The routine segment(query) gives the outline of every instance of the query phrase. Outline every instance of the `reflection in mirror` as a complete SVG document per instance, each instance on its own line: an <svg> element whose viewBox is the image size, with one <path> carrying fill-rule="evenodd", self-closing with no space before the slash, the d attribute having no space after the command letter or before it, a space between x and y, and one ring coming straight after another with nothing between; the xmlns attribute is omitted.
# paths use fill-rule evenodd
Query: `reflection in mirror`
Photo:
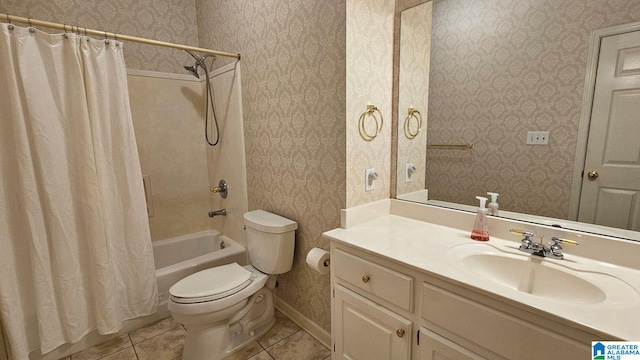
<svg viewBox="0 0 640 360"><path fill-rule="evenodd" d="M427 191L425 187L427 126L428 97L429 89L429 68L432 7L431 1L406 10L401 13L400 27L400 42L399 75L397 144L398 150L397 165L397 190L398 198L417 201L427 201Z"/></svg>
<svg viewBox="0 0 640 360"><path fill-rule="evenodd" d="M632 142L640 137L627 135L640 133L640 102L635 95L640 87L640 81L612 97L613 88L601 99L606 106L601 112L619 114L606 119L614 124L589 135L589 145L595 142L619 144L614 148L601 150L601 159L613 153L617 156L597 165L599 176L587 185L601 184L604 172L624 164L633 170L617 178L629 180L622 187L597 186L589 201L595 204L607 200L606 208L590 211L589 217L581 207L588 202L581 200L582 177L585 161L588 126L591 116L589 92L593 93L594 115L599 102L597 89L586 90L598 74L593 70L593 79L585 78L590 60L589 42L592 31L640 20L640 2L592 2L587 4L582 0L508 1L483 0L436 0L427 3L432 9L429 57L423 57L426 63L415 67L406 65L416 60L404 61L405 53L415 58L417 50L404 48L416 41L404 41L405 21L410 33L420 26L411 23L411 14L402 13L400 43L397 137L398 141L396 195L399 199L424 200L428 189L428 201L449 204L474 205L475 196L497 191L502 216L518 217L517 213L528 214L525 219L541 223L562 223L563 227L578 228L577 223L566 219L584 221L640 231L640 144ZM632 59L640 57L640 42L630 42L611 53L627 52L628 57L606 59L612 64L611 78L620 73L626 80L639 71ZM424 128L416 139L408 140L403 131L408 105L426 106L428 110L420 110L424 118ZM427 164L416 154L413 145L428 138L428 144L475 144L473 149L421 147ZM416 187L418 176L410 182L406 182L407 162L416 163L417 174L425 173L425 189ZM527 136L530 131L549 131L548 145L528 145ZM640 239L637 232L611 230L610 235ZM591 225L586 231L606 233L606 228ZM595 46L594 70L598 64L599 46ZM423 92L411 89L426 83L429 89ZM638 29L630 27L619 32L631 32ZM616 134L611 135L611 126L616 127ZM413 13L421 5L407 10ZM422 75L426 66L429 75ZM621 146L620 141L632 141Z"/></svg>

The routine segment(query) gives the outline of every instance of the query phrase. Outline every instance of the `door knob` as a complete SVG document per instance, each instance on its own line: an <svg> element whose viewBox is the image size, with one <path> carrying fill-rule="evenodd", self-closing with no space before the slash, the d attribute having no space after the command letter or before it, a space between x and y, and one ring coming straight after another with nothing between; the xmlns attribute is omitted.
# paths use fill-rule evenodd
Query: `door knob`
<svg viewBox="0 0 640 360"><path fill-rule="evenodd" d="M405 332L405 330L403 329L398 329L396 333L398 337L402 338L404 336Z"/></svg>
<svg viewBox="0 0 640 360"><path fill-rule="evenodd" d="M589 171L587 175L590 180L595 180L599 175L597 171Z"/></svg>
<svg viewBox="0 0 640 360"><path fill-rule="evenodd" d="M363 275L362 278L363 283L368 283L370 279L371 278L367 275Z"/></svg>

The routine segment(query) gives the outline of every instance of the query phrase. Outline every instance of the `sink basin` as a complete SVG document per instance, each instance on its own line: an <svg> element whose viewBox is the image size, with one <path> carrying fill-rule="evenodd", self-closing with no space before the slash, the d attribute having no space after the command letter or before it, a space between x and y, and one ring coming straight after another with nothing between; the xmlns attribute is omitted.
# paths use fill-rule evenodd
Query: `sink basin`
<svg viewBox="0 0 640 360"><path fill-rule="evenodd" d="M605 293L598 287L586 280L542 262L542 259L536 259L532 257L513 257L500 254L483 253L466 256L462 259L462 263L467 269L475 274L484 278L522 292L537 296L549 298L565 302L593 304L603 302L606 298Z"/></svg>
<svg viewBox="0 0 640 360"><path fill-rule="evenodd" d="M569 264L569 260L554 260L543 258L520 252L514 247L508 251L486 244L466 244L450 248L448 258L463 268L469 273L473 275L520 292L545 299L575 304L598 304L607 300L607 292L611 291L612 286L624 293L623 302L634 301L638 298L638 294L634 291L630 295L631 288L624 282L612 276L595 271L583 271L570 268L564 263ZM623 305L619 300L615 299L615 303Z"/></svg>

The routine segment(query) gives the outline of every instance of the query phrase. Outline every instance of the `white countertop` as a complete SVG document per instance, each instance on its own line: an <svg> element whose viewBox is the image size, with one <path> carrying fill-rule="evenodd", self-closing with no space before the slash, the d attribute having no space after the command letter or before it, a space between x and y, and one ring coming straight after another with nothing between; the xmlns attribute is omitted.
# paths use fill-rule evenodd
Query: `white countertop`
<svg viewBox="0 0 640 360"><path fill-rule="evenodd" d="M339 242L359 248L428 274L434 274L454 280L471 288L477 288L518 303L525 305L624 340L640 340L640 270L612 264L571 254L571 249L565 246L565 260L559 260L536 257L535 261L542 262L551 267L560 268L594 283L606 294L606 300L593 304L571 303L524 293L493 281L472 272L462 265L450 249L467 244L485 244L477 248L503 253L510 257L534 256L518 251L519 241L508 240L492 237L489 242L483 243L469 239L470 231L465 231L454 228L394 215L382 215L373 220L360 223L346 229L341 228L328 231L323 235Z"/></svg>

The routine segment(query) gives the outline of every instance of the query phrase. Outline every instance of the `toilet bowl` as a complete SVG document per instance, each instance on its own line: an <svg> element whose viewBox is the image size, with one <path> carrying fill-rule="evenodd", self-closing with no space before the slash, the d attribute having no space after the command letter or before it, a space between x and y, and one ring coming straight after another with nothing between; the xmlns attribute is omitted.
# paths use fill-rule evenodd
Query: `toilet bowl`
<svg viewBox="0 0 640 360"><path fill-rule="evenodd" d="M276 274L287 272L291 269L293 257L294 235L297 223L288 219L257 209L244 215L247 232L247 246L252 265L242 266L236 263L224 265L200 271L181 280L171 287L168 308L175 320L185 325L186 333L183 355L183 360L210 360L221 359L266 333L273 325L275 321L272 291L275 285Z"/></svg>

